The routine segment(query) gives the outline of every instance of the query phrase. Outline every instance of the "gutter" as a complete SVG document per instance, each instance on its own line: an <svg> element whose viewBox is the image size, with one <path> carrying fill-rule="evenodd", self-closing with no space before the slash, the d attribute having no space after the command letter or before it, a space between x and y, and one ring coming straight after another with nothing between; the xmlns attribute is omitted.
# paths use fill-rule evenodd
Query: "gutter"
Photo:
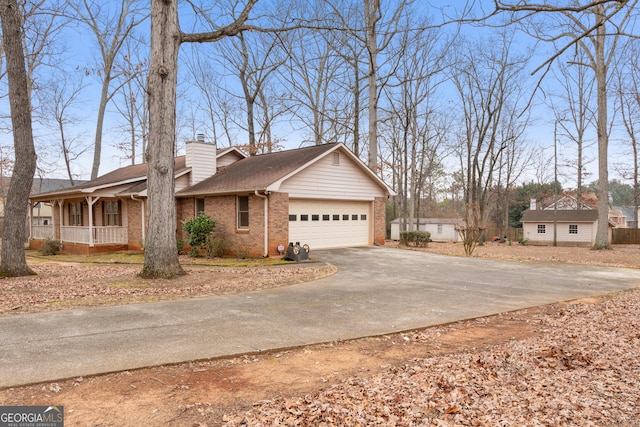
<svg viewBox="0 0 640 427"><path fill-rule="evenodd" d="M269 217L269 209L268 196L266 190L264 195L259 194L257 188L253 193L258 197L264 199L264 242L263 257L269 257L268 248L268 238L269 236L268 231L269 221L268 223Z"/></svg>

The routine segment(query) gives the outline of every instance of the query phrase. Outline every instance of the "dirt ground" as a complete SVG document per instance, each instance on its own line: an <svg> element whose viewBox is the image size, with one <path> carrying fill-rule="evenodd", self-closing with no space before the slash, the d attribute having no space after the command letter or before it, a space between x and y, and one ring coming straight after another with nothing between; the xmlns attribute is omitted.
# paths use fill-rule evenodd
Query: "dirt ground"
<svg viewBox="0 0 640 427"><path fill-rule="evenodd" d="M65 405L65 426L198 426L245 425L344 425L345 418L306 418L293 403L312 395L312 400L346 384L364 384L372 378L405 369L426 358L444 358L445 362L461 355L500 352L514 343L540 342L562 327L558 319L568 313L586 313L610 304L615 295L546 306L404 333L217 360L209 360L87 377L0 390L0 405ZM177 282L140 283L134 274L139 267L106 265L61 265L53 263L40 263L34 266L40 275L34 278L6 279L0 282L0 315L14 315L56 309L196 296L242 291L280 285L286 275L288 285L333 273L330 267L221 269L193 268L188 276ZM529 261L575 262L640 268L640 248L634 245L616 246L610 251L591 251L585 248L552 248L491 243L478 248L474 256ZM496 425L491 422L466 422L455 419L462 414L462 403L441 408L417 425ZM579 358L554 345L542 342L542 360L559 360L565 364L555 369L565 369L569 359L576 371L581 360L593 360L592 356ZM611 408L617 405L607 393L599 390L614 422L590 425L636 425ZM461 244L432 244L423 251L455 255L463 255ZM630 333L625 340L640 348L636 324L619 326ZM410 425L402 419L396 420L386 417L378 425ZM567 423L558 418L544 425L588 425ZM636 408L640 407L640 392L635 397ZM455 386L445 386L450 393L456 392ZM258 415L243 415L252 408ZM631 414L640 415L639 409L631 409ZM370 399L394 400L388 396ZM638 290L626 294L638 295ZM502 385L494 380L497 389Z"/></svg>

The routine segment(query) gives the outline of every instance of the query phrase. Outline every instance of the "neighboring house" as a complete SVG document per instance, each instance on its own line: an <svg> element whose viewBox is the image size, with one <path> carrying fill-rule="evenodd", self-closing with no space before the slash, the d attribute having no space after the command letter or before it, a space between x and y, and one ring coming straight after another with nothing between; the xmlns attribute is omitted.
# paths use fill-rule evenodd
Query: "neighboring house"
<svg viewBox="0 0 640 427"><path fill-rule="evenodd" d="M328 144L248 157L236 148L217 149L214 144L195 141L186 144L186 155L175 158L175 178L177 218L176 231L178 239L186 239L180 223L202 211L217 221L214 235L225 239L233 252L242 252L254 256L277 255L279 246L294 242L307 243L311 249L384 244L385 230L385 201L394 192L343 144ZM143 247L146 229L147 164L121 168L74 188L32 196L32 202L47 202L55 206L52 225L31 227L31 247L39 247L48 237L60 240L65 251L98 252L127 249L139 251Z"/></svg>
<svg viewBox="0 0 640 427"><path fill-rule="evenodd" d="M636 222L634 210L634 206L612 206L612 210L617 211L620 216L624 217L624 222L626 223L625 228L636 228ZM611 219L611 214L610 217Z"/></svg>
<svg viewBox="0 0 640 427"><path fill-rule="evenodd" d="M68 179L33 178L33 181L31 194L35 194L57 190L72 186ZM51 206L47 203L43 203L37 202L30 211L27 225L30 223L34 225L45 225L50 223L52 219L52 211ZM0 193L0 227L4 219L5 198L11 181L11 177L0 177L0 187L2 190ZM83 181L77 181L78 184L85 182Z"/></svg>
<svg viewBox="0 0 640 427"><path fill-rule="evenodd" d="M456 242L460 240L460 237L456 227L465 221L460 218L414 218L414 223L413 230L428 231L431 235L431 240L437 242ZM404 222L406 231L410 229L409 224L409 219L397 218L391 221L391 231L390 236L392 240L400 240L400 231Z"/></svg>
<svg viewBox="0 0 640 427"><path fill-rule="evenodd" d="M556 240L559 245L591 245L595 244L598 222L598 212L594 209L571 210L563 209L552 210L547 209L543 210L532 210L528 209L523 214L521 221L523 225L523 238L527 239L529 244L539 244L548 245L553 243L554 239L554 223L556 226ZM611 234L611 227L609 231Z"/></svg>
<svg viewBox="0 0 640 427"><path fill-rule="evenodd" d="M71 187L71 182L67 179L34 178L31 195L55 191ZM50 203L36 202L32 207L29 213L31 218L30 223L34 225L47 225L52 223L53 215L52 205ZM74 185L80 185L85 183L87 181L74 181Z"/></svg>

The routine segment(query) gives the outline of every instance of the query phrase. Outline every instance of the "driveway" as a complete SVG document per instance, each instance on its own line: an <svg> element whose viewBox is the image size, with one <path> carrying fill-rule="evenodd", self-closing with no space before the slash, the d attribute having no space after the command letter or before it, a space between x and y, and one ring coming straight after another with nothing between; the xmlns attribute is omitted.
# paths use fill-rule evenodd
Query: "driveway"
<svg viewBox="0 0 640 427"><path fill-rule="evenodd" d="M339 269L337 274L317 281L281 288L241 294L133 305L56 312L0 318L0 387L5 387L164 364L226 356L397 332L565 300L608 293L640 286L640 270L542 263L525 263L453 257L387 248L374 247L311 252L312 259L335 264Z"/></svg>

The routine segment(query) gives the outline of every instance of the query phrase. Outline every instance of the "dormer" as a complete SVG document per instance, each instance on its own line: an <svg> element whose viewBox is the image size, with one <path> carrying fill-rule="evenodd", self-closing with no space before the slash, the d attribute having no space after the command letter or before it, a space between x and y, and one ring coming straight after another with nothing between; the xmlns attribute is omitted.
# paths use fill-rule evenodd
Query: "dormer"
<svg viewBox="0 0 640 427"><path fill-rule="evenodd" d="M186 166L191 168L190 179L189 185L194 185L212 176L216 173L217 165L217 148L215 143L211 143L205 142L205 138L203 134L198 134L196 141L188 141L186 144Z"/></svg>

